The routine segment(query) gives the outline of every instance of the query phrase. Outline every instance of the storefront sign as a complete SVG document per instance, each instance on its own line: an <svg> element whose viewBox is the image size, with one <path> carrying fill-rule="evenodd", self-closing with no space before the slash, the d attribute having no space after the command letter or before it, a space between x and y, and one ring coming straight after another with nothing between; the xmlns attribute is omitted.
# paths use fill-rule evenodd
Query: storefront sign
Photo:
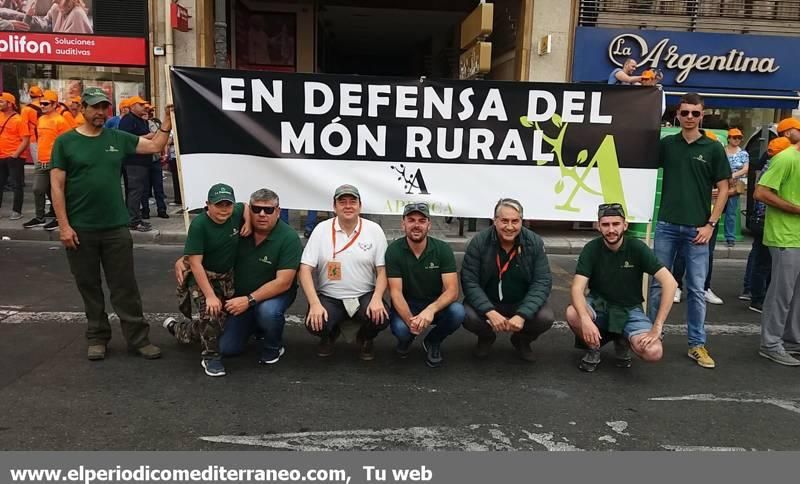
<svg viewBox="0 0 800 484"><path fill-rule="evenodd" d="M491 3L481 3L471 12L461 24L460 45L462 50L470 46L474 42L485 38L492 33L493 25L493 17L494 5Z"/></svg>
<svg viewBox="0 0 800 484"><path fill-rule="evenodd" d="M471 79L479 75L487 73L491 70L492 42L478 42L462 54L459 59L459 79Z"/></svg>
<svg viewBox="0 0 800 484"><path fill-rule="evenodd" d="M182 6L176 2L173 2L170 7L171 11L171 27L176 30L183 32L187 32L190 30L189 23L190 16L187 8Z"/></svg>
<svg viewBox="0 0 800 484"><path fill-rule="evenodd" d="M660 95L656 89L620 89L615 86L482 81L436 81L396 78L260 72L174 67L170 76L176 112L185 201L189 208L203 207L209 185L221 182L232 184L241 199L264 185L278 192L284 208L325 210L331 207L331 193L339 184L350 183L360 188L365 213L398 214L406 201L428 201L441 216L486 217L499 197L515 197L524 204L526 218L557 220L596 220L597 205L604 202L622 202L633 221L648 221L652 213L657 174ZM197 119L215 119L214 123L197 123Z"/></svg>
<svg viewBox="0 0 800 484"><path fill-rule="evenodd" d="M0 60L21 61L87 64L93 64L142 66L146 64L145 38L114 37L35 33L0 32Z"/></svg>

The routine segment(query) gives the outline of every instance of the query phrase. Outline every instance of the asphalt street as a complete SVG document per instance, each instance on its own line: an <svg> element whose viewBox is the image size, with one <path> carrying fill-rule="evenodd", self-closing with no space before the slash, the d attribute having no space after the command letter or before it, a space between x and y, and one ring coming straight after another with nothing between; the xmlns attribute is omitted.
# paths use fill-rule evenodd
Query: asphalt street
<svg viewBox="0 0 800 484"><path fill-rule="evenodd" d="M301 293L291 309L285 335L287 353L276 366L257 366L254 346L243 356L226 360L229 376L211 379L202 372L198 347L181 346L158 325L165 314L177 312L171 266L180 253L180 247L138 245L135 250L137 276L154 343L164 350L164 358L149 362L127 353L116 322L106 361L86 361L82 304L59 244L51 242L0 242L0 350L4 358L0 375L0 450L241 450L252 449L333 450L799 450L800 390L798 369L779 366L757 356L759 316L735 298L740 293L744 261L717 261L712 285L726 304L710 307L707 319L710 351L718 363L714 371L697 367L686 355L685 304L675 306L670 318L663 362L651 365L636 361L627 371L614 367L610 353L595 374L584 374L575 367L582 353L572 348L572 335L560 324L533 345L539 361L531 364L517 360L506 337L499 338L488 361L475 361L470 354L475 339L462 329L445 342L445 367L427 369L418 343L409 359L400 361L393 354L394 339L388 330L378 337L375 361L360 362L355 346L339 341L334 357L323 360L315 356L315 341L300 324L306 305ZM551 303L562 321L576 256L550 256L555 279Z"/></svg>

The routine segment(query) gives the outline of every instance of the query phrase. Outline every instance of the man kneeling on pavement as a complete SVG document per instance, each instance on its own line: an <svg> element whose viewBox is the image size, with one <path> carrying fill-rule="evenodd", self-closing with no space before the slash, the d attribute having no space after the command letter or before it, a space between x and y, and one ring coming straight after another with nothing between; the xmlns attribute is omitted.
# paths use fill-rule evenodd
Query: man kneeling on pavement
<svg viewBox="0 0 800 484"><path fill-rule="evenodd" d="M631 366L630 348L644 361L653 362L660 360L663 352L661 338L664 323L671 308L677 284L670 272L660 263L652 250L640 240L624 237L628 226L622 205L617 203L599 205L598 226L601 236L587 243L579 257L571 290L571 304L567 309L567 322L576 336L576 346L589 349L578 366L582 371L593 372L600 363L600 348L609 341L614 340L617 367L627 368ZM663 293L655 320L651 322L642 309L643 273L653 275L663 288ZM589 297L584 296L588 285Z"/></svg>

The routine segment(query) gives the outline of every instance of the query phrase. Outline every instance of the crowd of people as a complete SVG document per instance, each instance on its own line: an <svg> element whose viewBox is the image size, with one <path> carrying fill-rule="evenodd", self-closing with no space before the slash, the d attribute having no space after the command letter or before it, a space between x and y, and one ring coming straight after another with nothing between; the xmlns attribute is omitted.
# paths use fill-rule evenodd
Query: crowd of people
<svg viewBox="0 0 800 484"><path fill-rule="evenodd" d="M284 353L285 314L301 287L309 303L304 326L319 339L317 354L324 359L334 354L336 343L352 323L361 360L374 359L374 338L387 327L395 335L397 356L406 358L415 339L420 336L427 366L443 365L442 343L461 326L476 336L474 357L487 358L498 335L507 335L514 350L525 362L536 359L531 344L552 327L557 314L563 314L584 354L577 366L588 373L599 368L602 345L613 341L616 366L631 367L632 354L649 363L663 358L662 332L678 289L675 265L684 258L688 356L704 369L717 366L706 347L706 281L710 267L710 245L734 190L732 181L743 172L745 163L733 170L729 159L738 143L732 139L727 150L701 128L705 104L698 94L685 94L678 108L681 131L660 141L659 156L663 170L662 202L656 226L654 249L628 235L624 206L616 202L598 206L598 238L588 243L580 254L567 308L555 308L550 301L552 277L542 238L523 225L524 209L516 199L504 198L495 203L492 226L474 236L467 246L459 277L453 251L448 244L430 236L431 208L421 201L406 205L401 219L404 236L389 244L381 227L361 216L362 200L357 186L341 185L332 194L333 217L315 226L304 249L297 234L280 217L280 197L266 187L252 194L247 203L238 203L232 187L221 183L210 187L205 208L190 224L183 255L174 263L182 318L169 318L162 324L182 344L200 343L204 373L213 377L225 375L224 357L242 353L251 338L256 338L259 364L276 364ZM125 160L134 155L147 156L162 152L170 141L170 116L151 134L137 119L139 134L104 127L110 102L103 90L91 88L81 98L85 123L57 137L51 151L51 190L60 236L86 310L89 360L104 360L111 335L100 277L103 270L128 345L146 358L159 358L162 351L150 342L134 271L130 224L142 207L125 202L118 179ZM800 366L800 254L800 121L790 118L780 122L764 166L752 167L761 172L755 192L763 233L756 236L745 279L745 291L763 308L760 355L782 365ZM642 288L644 274L651 276L647 308ZM24 135L24 123L18 120L10 126ZM0 107L5 112L13 102L4 95ZM130 112L143 102L135 98Z"/></svg>

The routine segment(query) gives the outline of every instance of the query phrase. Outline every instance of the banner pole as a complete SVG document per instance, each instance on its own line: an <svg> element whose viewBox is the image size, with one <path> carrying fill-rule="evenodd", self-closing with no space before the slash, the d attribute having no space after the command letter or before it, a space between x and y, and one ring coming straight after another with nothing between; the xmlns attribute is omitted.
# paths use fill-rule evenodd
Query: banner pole
<svg viewBox="0 0 800 484"><path fill-rule="evenodd" d="M643 308L646 315L648 310L649 284L649 276L644 274L642 285L643 299L644 297ZM646 227L645 243L649 248L651 241L652 221L649 221Z"/></svg>
<svg viewBox="0 0 800 484"><path fill-rule="evenodd" d="M178 171L178 177L179 181L183 213L183 218L186 232L188 233L190 223L190 219L184 191L184 181L182 171L182 166L179 145L179 133L174 110L170 113L174 132L173 140L176 156L176 163ZM172 65L165 65L167 93L168 104L173 104L171 80L170 72Z"/></svg>

